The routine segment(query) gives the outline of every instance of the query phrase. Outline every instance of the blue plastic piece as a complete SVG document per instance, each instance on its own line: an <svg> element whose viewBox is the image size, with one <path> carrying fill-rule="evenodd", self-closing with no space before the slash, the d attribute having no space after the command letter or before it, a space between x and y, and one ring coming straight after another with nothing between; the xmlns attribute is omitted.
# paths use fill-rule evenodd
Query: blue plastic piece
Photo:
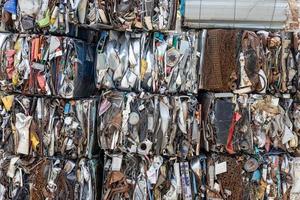
<svg viewBox="0 0 300 200"><path fill-rule="evenodd" d="M17 14L17 0L8 0L4 5L4 10L12 14Z"/></svg>
<svg viewBox="0 0 300 200"><path fill-rule="evenodd" d="M65 103L64 112L66 114L68 114L70 112L70 108L71 106L68 102L66 105Z"/></svg>
<svg viewBox="0 0 300 200"><path fill-rule="evenodd" d="M155 31L154 36L155 38L161 41L165 40L164 39L164 35L162 33L156 32Z"/></svg>
<svg viewBox="0 0 300 200"><path fill-rule="evenodd" d="M181 16L184 16L185 14L185 0L181 0L180 7L180 12Z"/></svg>
<svg viewBox="0 0 300 200"><path fill-rule="evenodd" d="M251 180L254 182L259 182L261 178L261 172L258 170L257 170L253 172Z"/></svg>

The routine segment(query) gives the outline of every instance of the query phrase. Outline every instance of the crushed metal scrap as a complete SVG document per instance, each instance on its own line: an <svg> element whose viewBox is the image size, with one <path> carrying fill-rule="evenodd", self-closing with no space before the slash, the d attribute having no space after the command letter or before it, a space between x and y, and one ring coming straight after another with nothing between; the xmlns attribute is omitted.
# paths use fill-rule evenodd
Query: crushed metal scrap
<svg viewBox="0 0 300 200"><path fill-rule="evenodd" d="M96 0L60 0L3 0L1 4L1 31L0 38L0 199L53 200L59 199L94 200L98 199L109 200L234 200L238 199L247 200L296 200L300 199L300 87L299 83L300 63L300 36L298 31L290 32L285 31L209 29L170 31L175 28L179 5L177 0ZM295 1L289 1L291 12L290 26L297 27L298 9L295 5ZM96 29L102 27L92 39L89 35L78 37L80 27Z"/></svg>

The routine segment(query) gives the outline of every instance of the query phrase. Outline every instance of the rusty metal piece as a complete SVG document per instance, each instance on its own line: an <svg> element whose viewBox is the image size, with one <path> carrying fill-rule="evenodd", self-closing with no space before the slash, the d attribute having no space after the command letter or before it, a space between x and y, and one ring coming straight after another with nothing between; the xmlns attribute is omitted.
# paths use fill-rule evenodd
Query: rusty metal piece
<svg viewBox="0 0 300 200"><path fill-rule="evenodd" d="M130 188L128 183L127 182L125 175L121 172L115 171L111 171L108 176L107 181L105 184L105 186L107 189L106 193L104 195L103 199L106 200L113 200L115 195L118 194L122 195L125 199L129 199L129 195L128 192Z"/></svg>
<svg viewBox="0 0 300 200"><path fill-rule="evenodd" d="M223 92L231 90L228 84L230 80L231 75L234 74L237 67L236 56L238 45L238 35L239 31L235 30L222 30L216 29L218 30L208 30L208 34L206 44L204 61L203 74L203 89Z"/></svg>

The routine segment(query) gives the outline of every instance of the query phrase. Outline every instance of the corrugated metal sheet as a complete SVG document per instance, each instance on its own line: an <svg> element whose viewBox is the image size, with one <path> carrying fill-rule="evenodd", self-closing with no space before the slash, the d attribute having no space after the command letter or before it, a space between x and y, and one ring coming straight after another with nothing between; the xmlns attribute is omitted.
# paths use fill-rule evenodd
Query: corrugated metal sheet
<svg viewBox="0 0 300 200"><path fill-rule="evenodd" d="M265 29L284 29L286 24L287 16L288 10L289 12L288 0L185 0L184 17L183 26L193 28L242 28ZM299 7L299 1L297 1Z"/></svg>

